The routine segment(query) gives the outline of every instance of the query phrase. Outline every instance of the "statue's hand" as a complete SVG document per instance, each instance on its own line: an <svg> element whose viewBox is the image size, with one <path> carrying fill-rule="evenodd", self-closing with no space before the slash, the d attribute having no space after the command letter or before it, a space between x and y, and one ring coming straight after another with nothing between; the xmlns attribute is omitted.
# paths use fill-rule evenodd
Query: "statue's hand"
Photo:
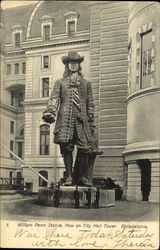
<svg viewBox="0 0 160 250"><path fill-rule="evenodd" d="M94 122L95 118L94 119L94 114L88 114L88 122Z"/></svg>
<svg viewBox="0 0 160 250"><path fill-rule="evenodd" d="M55 114L47 111L45 111L44 113L43 111L43 115L42 118L45 122L50 124L55 122Z"/></svg>
<svg viewBox="0 0 160 250"><path fill-rule="evenodd" d="M95 124L91 122L90 121L89 125L92 135L94 134L95 126Z"/></svg>

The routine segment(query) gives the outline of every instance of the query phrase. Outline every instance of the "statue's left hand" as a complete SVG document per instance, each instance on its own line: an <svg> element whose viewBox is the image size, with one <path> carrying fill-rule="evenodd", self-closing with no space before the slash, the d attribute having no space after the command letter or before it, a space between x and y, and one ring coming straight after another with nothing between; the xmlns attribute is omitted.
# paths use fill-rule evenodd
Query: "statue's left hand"
<svg viewBox="0 0 160 250"><path fill-rule="evenodd" d="M45 111L43 114L42 118L45 122L50 124L55 122L55 115L52 113Z"/></svg>

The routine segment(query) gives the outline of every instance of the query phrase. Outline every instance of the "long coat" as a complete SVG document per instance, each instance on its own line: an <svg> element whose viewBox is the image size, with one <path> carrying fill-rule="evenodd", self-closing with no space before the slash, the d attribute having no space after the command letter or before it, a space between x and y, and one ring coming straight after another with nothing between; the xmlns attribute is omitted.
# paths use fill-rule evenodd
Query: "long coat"
<svg viewBox="0 0 160 250"><path fill-rule="evenodd" d="M75 124L74 125L75 120L73 118L73 94L74 88L72 80L69 76L56 81L53 88L51 95L48 102L48 108L52 108L53 111L57 112L57 118L54 131L54 142L58 144L68 142L73 135L74 128ZM78 88L78 92L80 101L80 111L82 119L82 122L78 124L78 129L77 133L79 138L83 138L85 133L88 142L92 142L92 134L90 128L90 124L93 122L88 122L88 115L94 116L94 104L92 92L91 83L78 75L78 80L79 84L77 88Z"/></svg>

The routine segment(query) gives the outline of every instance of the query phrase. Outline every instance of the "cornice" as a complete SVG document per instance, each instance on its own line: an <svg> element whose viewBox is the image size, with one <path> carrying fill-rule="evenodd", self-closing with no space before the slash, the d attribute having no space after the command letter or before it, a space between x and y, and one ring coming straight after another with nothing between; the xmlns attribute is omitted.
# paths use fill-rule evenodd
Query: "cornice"
<svg viewBox="0 0 160 250"><path fill-rule="evenodd" d="M123 151L122 154L124 156L134 154L148 153L153 152L160 152L160 148L158 147L148 147L144 148L136 149L127 150Z"/></svg>
<svg viewBox="0 0 160 250"><path fill-rule="evenodd" d="M49 48L57 47L68 46L72 45L85 44L89 44L89 39L82 39L84 40L80 39L82 40L75 40L64 42L55 43L45 44L44 45L42 44L34 46L35 45L24 47L23 47L21 51L12 51L8 52L10 51L3 53L7 56L14 55L20 55L25 54L25 51L32 50L44 49Z"/></svg>
<svg viewBox="0 0 160 250"><path fill-rule="evenodd" d="M82 44L89 43L89 39L85 39L83 40L79 40L71 41L56 43L52 44L54 43L50 44L40 45L23 48L25 51L30 50L41 49L46 48L59 47L64 46L68 46L78 44Z"/></svg>
<svg viewBox="0 0 160 250"><path fill-rule="evenodd" d="M46 98L41 98L29 99L25 99L23 103L25 105L23 106L37 105L43 105L47 103L48 99L48 97Z"/></svg>
<svg viewBox="0 0 160 250"><path fill-rule="evenodd" d="M7 109L5 110L16 113L18 112L18 108L12 106L6 105L8 104L1 103L0 105L1 111L3 109Z"/></svg>
<svg viewBox="0 0 160 250"><path fill-rule="evenodd" d="M133 100L137 98L138 98L148 95L152 94L157 93L160 91L160 87L159 87L153 86L155 87L150 87L145 89L141 89L135 92L130 94L127 98L126 100L127 104Z"/></svg>

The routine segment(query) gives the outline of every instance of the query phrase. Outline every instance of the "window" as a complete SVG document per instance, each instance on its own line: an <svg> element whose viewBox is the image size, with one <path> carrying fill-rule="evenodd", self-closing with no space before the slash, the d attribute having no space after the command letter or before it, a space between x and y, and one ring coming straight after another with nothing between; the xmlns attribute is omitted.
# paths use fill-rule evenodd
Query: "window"
<svg viewBox="0 0 160 250"><path fill-rule="evenodd" d="M16 48L20 47L20 33L16 33L14 34L15 38L15 46Z"/></svg>
<svg viewBox="0 0 160 250"><path fill-rule="evenodd" d="M75 31L75 21L72 21L68 22L68 32L69 36L70 36L74 35Z"/></svg>
<svg viewBox="0 0 160 250"><path fill-rule="evenodd" d="M10 171L9 174L9 178L12 178L13 176L13 171Z"/></svg>
<svg viewBox="0 0 160 250"><path fill-rule="evenodd" d="M15 74L19 74L19 64L17 62L15 65Z"/></svg>
<svg viewBox="0 0 160 250"><path fill-rule="evenodd" d="M47 77L48 78L43 78L42 81L42 97L49 97L49 78Z"/></svg>
<svg viewBox="0 0 160 250"><path fill-rule="evenodd" d="M65 12L64 17L66 21L66 34L70 36L75 35L76 31L77 33L78 20L80 16L79 13L78 13L74 11L70 11L66 13Z"/></svg>
<svg viewBox="0 0 160 250"><path fill-rule="evenodd" d="M26 62L22 63L22 74L25 74L26 72L26 63L24 63Z"/></svg>
<svg viewBox="0 0 160 250"><path fill-rule="evenodd" d="M21 159L23 156L23 142L17 142L18 151L18 155Z"/></svg>
<svg viewBox="0 0 160 250"><path fill-rule="evenodd" d="M14 132L14 121L11 121L10 124L10 133L13 134Z"/></svg>
<svg viewBox="0 0 160 250"><path fill-rule="evenodd" d="M10 149L13 153L14 142L15 141L10 141ZM13 158L13 156L10 152L10 158Z"/></svg>
<svg viewBox="0 0 160 250"><path fill-rule="evenodd" d="M24 95L23 91L22 93L21 91L18 95L18 105L19 107L23 107Z"/></svg>
<svg viewBox="0 0 160 250"><path fill-rule="evenodd" d="M44 33L44 40L49 40L50 38L50 25L44 25L43 27L44 31L43 35Z"/></svg>
<svg viewBox="0 0 160 250"><path fill-rule="evenodd" d="M49 138L50 136L49 125L42 125L40 128L40 155L49 155Z"/></svg>
<svg viewBox="0 0 160 250"><path fill-rule="evenodd" d="M43 68L48 68L49 66L49 56L43 56Z"/></svg>
<svg viewBox="0 0 160 250"><path fill-rule="evenodd" d="M22 173L21 172L17 172L17 176L16 183L18 185L22 184Z"/></svg>
<svg viewBox="0 0 160 250"><path fill-rule="evenodd" d="M39 178L39 187L47 187L47 182L40 177ZM39 173L47 179L48 179L48 172L46 171L39 171Z"/></svg>
<svg viewBox="0 0 160 250"><path fill-rule="evenodd" d="M15 95L13 91L11 91L11 106L15 106Z"/></svg>
<svg viewBox="0 0 160 250"><path fill-rule="evenodd" d="M11 64L7 64L6 69L6 73L7 75L11 75Z"/></svg>
<svg viewBox="0 0 160 250"><path fill-rule="evenodd" d="M141 75L140 83L140 87L141 89L149 87L151 82L151 74L152 58L151 54L152 50L152 31L145 33L141 35L141 66L140 73L141 71L140 77Z"/></svg>

